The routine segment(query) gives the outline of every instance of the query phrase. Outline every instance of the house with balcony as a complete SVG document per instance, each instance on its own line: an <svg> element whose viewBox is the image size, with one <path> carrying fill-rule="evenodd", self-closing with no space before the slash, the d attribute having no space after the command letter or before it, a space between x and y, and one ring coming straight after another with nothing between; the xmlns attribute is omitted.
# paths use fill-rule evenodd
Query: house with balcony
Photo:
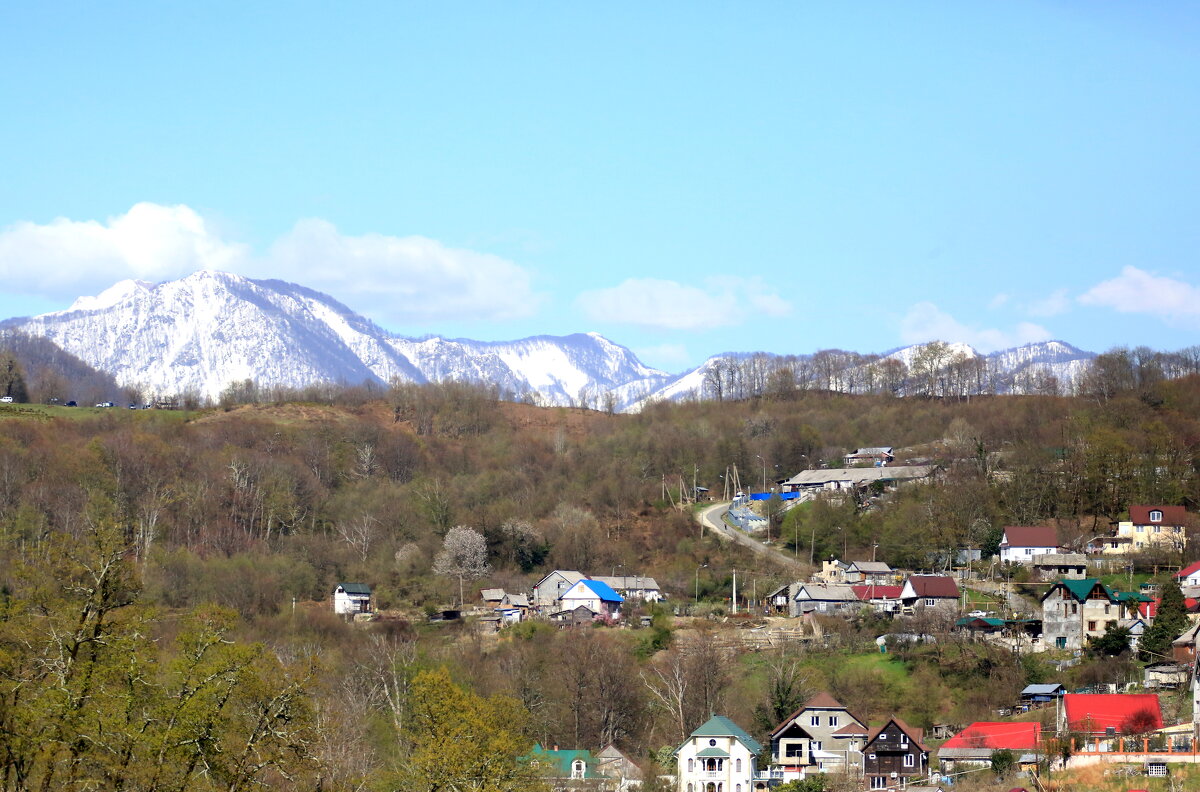
<svg viewBox="0 0 1200 792"><path fill-rule="evenodd" d="M1103 555L1122 555L1159 550L1175 553L1182 552L1186 545L1186 528L1189 521L1189 515L1184 507L1171 506L1134 505L1129 508L1129 519L1117 522L1110 535L1094 538L1089 546L1091 551Z"/></svg>
<svg viewBox="0 0 1200 792"><path fill-rule="evenodd" d="M763 747L740 727L724 716L715 715L695 730L675 752L677 764L677 792L765 792L772 781L771 772L758 772L757 759Z"/></svg>
<svg viewBox="0 0 1200 792"><path fill-rule="evenodd" d="M863 773L867 788L873 790L889 790L906 788L914 779L926 776L929 765L929 749L922 744L923 730L910 726L893 715L883 726L871 731L863 748Z"/></svg>
<svg viewBox="0 0 1200 792"><path fill-rule="evenodd" d="M864 722L855 716L829 694L823 692L815 696L781 723L771 734L771 765L785 781L802 779L814 773L843 772L861 765L863 744L869 734Z"/></svg>
<svg viewBox="0 0 1200 792"><path fill-rule="evenodd" d="M1089 638L1102 636L1110 624L1116 625L1123 616L1125 608L1118 595L1094 577L1080 580L1061 580L1053 584L1041 598L1043 630L1043 638L1049 646L1059 649L1077 650L1083 648Z"/></svg>

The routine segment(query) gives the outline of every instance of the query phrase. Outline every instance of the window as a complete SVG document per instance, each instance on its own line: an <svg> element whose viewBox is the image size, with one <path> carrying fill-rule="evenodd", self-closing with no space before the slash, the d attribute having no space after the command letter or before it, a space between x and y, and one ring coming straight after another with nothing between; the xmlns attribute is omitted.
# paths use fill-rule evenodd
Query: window
<svg viewBox="0 0 1200 792"><path fill-rule="evenodd" d="M935 598L926 598L925 601L926 606L932 607L937 604Z"/></svg>
<svg viewBox="0 0 1200 792"><path fill-rule="evenodd" d="M819 726L819 715L813 715L810 719L810 725Z"/></svg>
<svg viewBox="0 0 1200 792"><path fill-rule="evenodd" d="M688 772L690 773L694 771L694 759L690 758L688 760Z"/></svg>
<svg viewBox="0 0 1200 792"><path fill-rule="evenodd" d="M1072 601L1071 606L1071 614L1073 615L1077 614L1078 610L1078 604Z"/></svg>
<svg viewBox="0 0 1200 792"><path fill-rule="evenodd" d="M694 792L694 789L693 784L689 782L687 785L686 792Z"/></svg>
<svg viewBox="0 0 1200 792"><path fill-rule="evenodd" d="M838 726L838 716L834 715L829 717L829 726L834 727Z"/></svg>
<svg viewBox="0 0 1200 792"><path fill-rule="evenodd" d="M887 783L887 778L883 776L872 776L870 782L870 789L886 789Z"/></svg>
<svg viewBox="0 0 1200 792"><path fill-rule="evenodd" d="M1136 533L1140 533L1144 532L1144 526L1140 525L1136 527Z"/></svg>
<svg viewBox="0 0 1200 792"><path fill-rule="evenodd" d="M1060 636L1055 639L1056 648L1062 649L1066 647L1067 638Z"/></svg>
<svg viewBox="0 0 1200 792"><path fill-rule="evenodd" d="M911 753L905 753L904 756L903 766L909 768L914 767L915 763L914 759L914 755Z"/></svg>
<svg viewBox="0 0 1200 792"><path fill-rule="evenodd" d="M876 758L876 754L874 753L869 754L869 760L875 760Z"/></svg>
<svg viewBox="0 0 1200 792"><path fill-rule="evenodd" d="M1163 515L1161 511L1157 510L1152 510L1149 515L1150 522L1157 523L1162 521Z"/></svg>
<svg viewBox="0 0 1200 792"><path fill-rule="evenodd" d="M735 764L735 771L739 773L742 771L742 759L737 757Z"/></svg>
<svg viewBox="0 0 1200 792"><path fill-rule="evenodd" d="M711 746L715 747L717 743L715 739L710 739L708 744Z"/></svg>
<svg viewBox="0 0 1200 792"><path fill-rule="evenodd" d="M1090 619L1087 623L1087 631L1092 632L1096 630L1096 621Z"/></svg>
<svg viewBox="0 0 1200 792"><path fill-rule="evenodd" d="M812 751L820 751L822 745L821 741L811 741Z"/></svg>
<svg viewBox="0 0 1200 792"><path fill-rule="evenodd" d="M1148 776L1157 777L1163 777L1167 776L1167 768L1166 763L1152 762L1147 764L1147 768L1146 771Z"/></svg>
<svg viewBox="0 0 1200 792"><path fill-rule="evenodd" d="M584 762L580 760L573 761L572 769L572 773L571 777L574 779L583 779L585 772L585 767Z"/></svg>
<svg viewBox="0 0 1200 792"><path fill-rule="evenodd" d="M1104 612L1107 616L1110 612L1110 605L1106 604L1104 607Z"/></svg>

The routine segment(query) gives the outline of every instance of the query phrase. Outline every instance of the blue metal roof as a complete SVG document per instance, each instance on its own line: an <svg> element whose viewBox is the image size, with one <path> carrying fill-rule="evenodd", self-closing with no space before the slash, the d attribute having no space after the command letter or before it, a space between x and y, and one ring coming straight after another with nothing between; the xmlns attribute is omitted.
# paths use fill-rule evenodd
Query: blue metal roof
<svg viewBox="0 0 1200 792"><path fill-rule="evenodd" d="M600 581L589 579L580 581L603 601L610 602L623 602L623 598L618 594L608 585Z"/></svg>

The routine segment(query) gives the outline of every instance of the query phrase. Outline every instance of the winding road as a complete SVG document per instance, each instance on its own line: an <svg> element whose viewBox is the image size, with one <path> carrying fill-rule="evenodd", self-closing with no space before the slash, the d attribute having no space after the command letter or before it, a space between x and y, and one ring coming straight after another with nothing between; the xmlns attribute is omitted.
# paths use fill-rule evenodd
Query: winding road
<svg viewBox="0 0 1200 792"><path fill-rule="evenodd" d="M744 532L728 525L723 519L730 506L730 502L719 502L696 512L696 520L705 528L723 537L746 547L755 553L793 571L803 572L808 570L808 565L768 545L763 544Z"/></svg>

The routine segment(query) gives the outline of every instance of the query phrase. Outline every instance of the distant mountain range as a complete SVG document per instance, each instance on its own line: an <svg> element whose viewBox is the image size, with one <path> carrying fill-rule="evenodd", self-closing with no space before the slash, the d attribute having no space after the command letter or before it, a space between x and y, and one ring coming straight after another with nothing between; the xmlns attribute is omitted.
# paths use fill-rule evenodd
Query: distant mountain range
<svg viewBox="0 0 1200 792"><path fill-rule="evenodd" d="M888 389L911 392L921 387L1019 392L1055 387L1067 389L1095 355L1059 341L1032 344L983 356L965 344L917 345L874 356L833 350L795 357L760 353L715 355L693 370L672 374L647 367L629 350L594 333L533 337L503 343L434 337L417 339L393 335L326 295L282 280L254 280L208 269L179 280L157 284L124 280L95 297L80 297L68 310L6 321L5 327L45 338L125 386L140 388L146 397L191 394L214 401L232 383L253 379L259 386L303 387L318 382L362 383L466 381L496 385L508 398L525 398L548 405L578 405L628 411L654 400L741 397L776 387L816 387L857 392Z"/></svg>

